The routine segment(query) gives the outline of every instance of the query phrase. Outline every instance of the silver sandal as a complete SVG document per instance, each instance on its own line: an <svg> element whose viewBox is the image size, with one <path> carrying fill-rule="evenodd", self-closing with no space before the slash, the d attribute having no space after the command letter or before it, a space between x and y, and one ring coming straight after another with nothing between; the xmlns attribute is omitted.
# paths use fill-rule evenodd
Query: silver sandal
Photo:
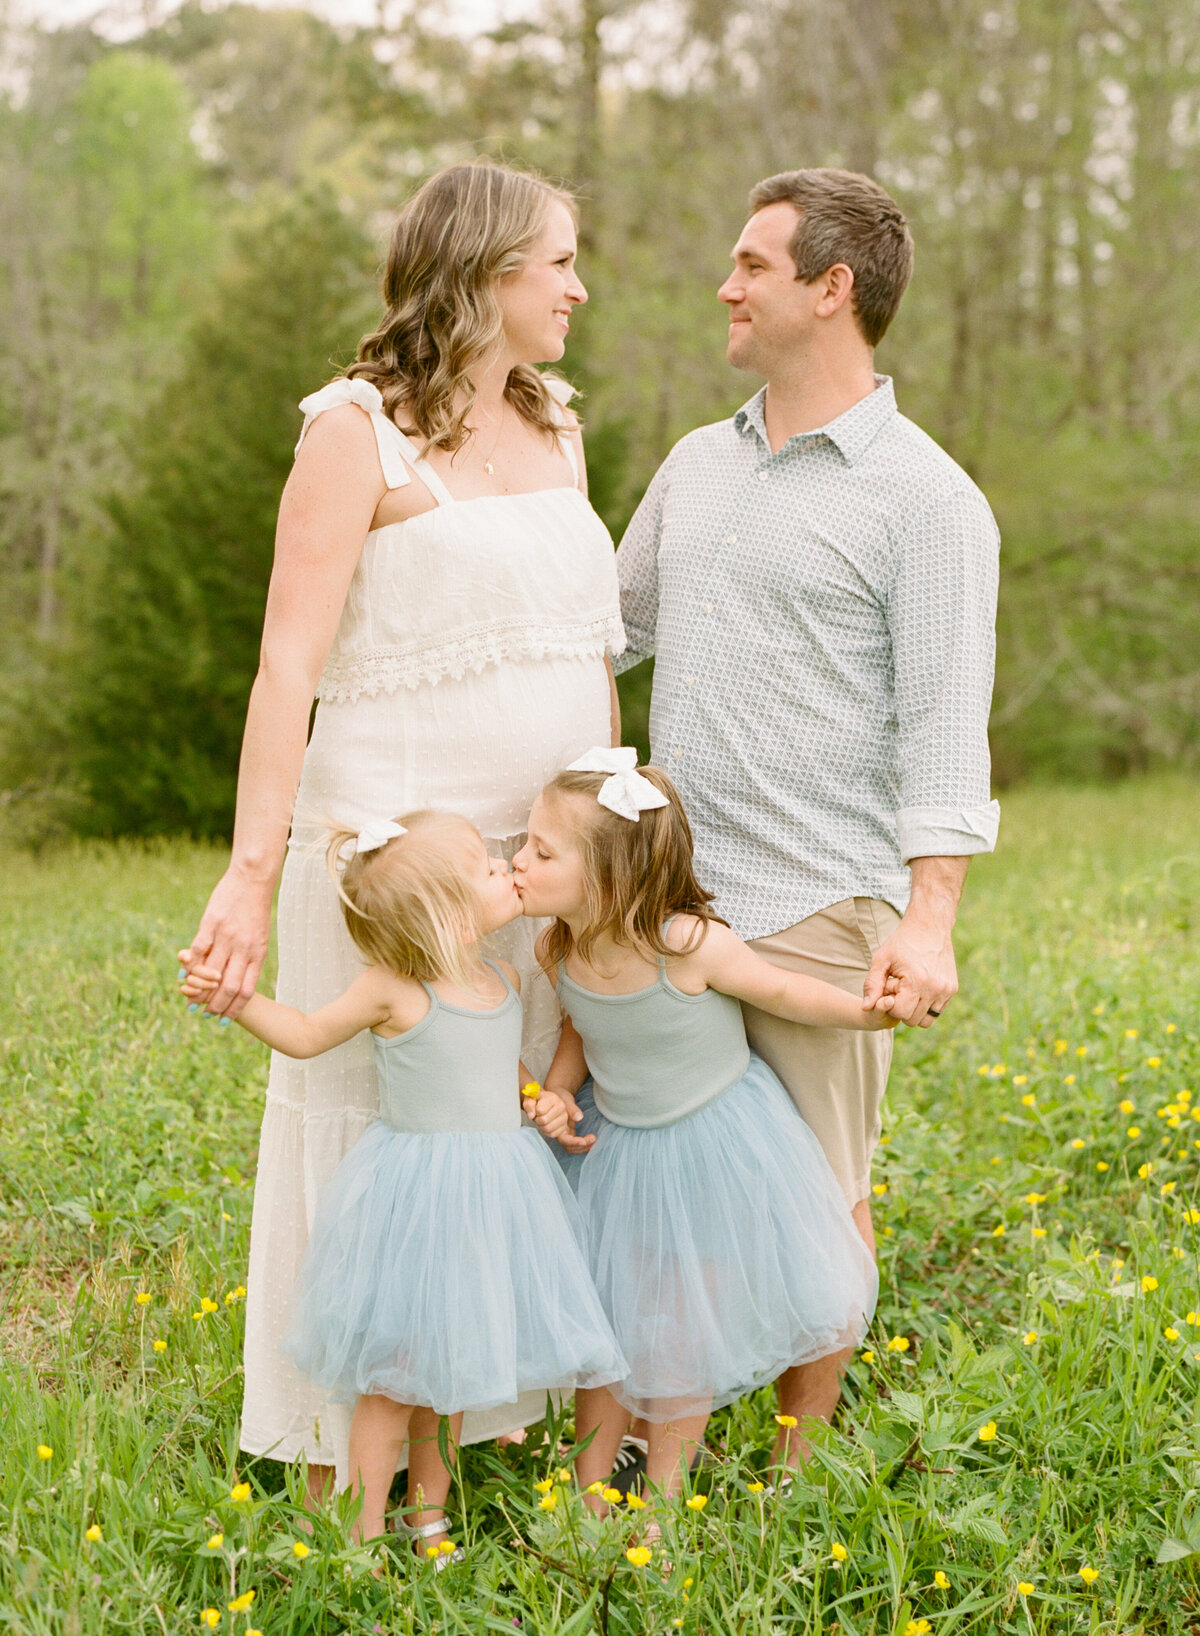
<svg viewBox="0 0 1200 1636"><path fill-rule="evenodd" d="M445 1517L431 1520L421 1524L411 1525L405 1522L401 1510L396 1510L391 1519L394 1532L401 1538L412 1544L439 1534L448 1534L449 1530ZM432 1558L428 1554L428 1548L419 1554L420 1560L432 1562L435 1572L440 1572L452 1564L461 1564L465 1559L465 1553L462 1547L456 1545L451 1553L441 1552Z"/></svg>

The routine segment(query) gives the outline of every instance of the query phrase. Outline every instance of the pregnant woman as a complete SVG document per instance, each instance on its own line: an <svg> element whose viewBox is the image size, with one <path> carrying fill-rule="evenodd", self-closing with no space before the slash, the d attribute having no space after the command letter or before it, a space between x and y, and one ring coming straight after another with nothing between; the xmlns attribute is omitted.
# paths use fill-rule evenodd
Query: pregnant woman
<svg viewBox="0 0 1200 1636"><path fill-rule="evenodd" d="M208 1010L234 1017L253 991L268 944L270 908L278 877L279 1000L309 1013L342 993L360 970L318 842L332 824L351 830L425 805L465 815L499 856L516 852L533 799L553 773L596 742L617 741L610 656L623 648L611 537L586 499L581 442L566 383L533 367L562 357L572 312L587 299L576 272L573 201L538 179L483 162L446 168L417 191L395 223L384 278L385 315L345 375L308 398L294 469L283 493L261 653L244 732L231 863L212 895L191 948L191 959L223 974ZM378 1110L370 1041L364 1035L312 1061L273 1056L262 1131L250 1244L241 1448L287 1461L306 1456L313 1498L346 1473L347 1419L277 1350L318 1192ZM516 965L523 979L525 1065L537 1076L547 1067L558 1029L555 999L531 951L540 923L518 920L489 942L489 952ZM444 1500L450 1482L435 1449L436 1421L413 1421L409 1499ZM465 1441L492 1436L540 1417L545 1399L467 1419ZM410 1523L435 1521L441 1508L407 1512ZM306 747L313 697L320 699Z"/></svg>

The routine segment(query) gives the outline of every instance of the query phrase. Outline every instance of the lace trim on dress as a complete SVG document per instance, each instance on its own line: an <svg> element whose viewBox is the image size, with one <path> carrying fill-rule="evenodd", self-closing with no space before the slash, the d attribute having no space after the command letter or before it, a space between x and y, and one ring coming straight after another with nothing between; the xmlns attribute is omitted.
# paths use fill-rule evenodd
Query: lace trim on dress
<svg viewBox="0 0 1200 1636"><path fill-rule="evenodd" d="M506 629L473 631L413 653L393 646L364 651L348 661L329 665L321 679L317 697L336 703L354 703L360 697L393 692L402 686L412 689L450 677L457 680L469 671L478 673L493 664L524 659L569 658L591 659L622 653L626 643L620 618L607 613L594 620L552 629Z"/></svg>

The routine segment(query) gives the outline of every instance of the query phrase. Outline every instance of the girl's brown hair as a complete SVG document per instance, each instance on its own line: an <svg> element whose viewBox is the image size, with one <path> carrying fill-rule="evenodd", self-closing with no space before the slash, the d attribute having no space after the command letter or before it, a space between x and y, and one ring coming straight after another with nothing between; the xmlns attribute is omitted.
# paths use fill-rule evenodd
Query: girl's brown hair
<svg viewBox="0 0 1200 1636"><path fill-rule="evenodd" d="M551 203L557 201L575 215L573 197L540 178L485 161L449 165L426 181L402 209L391 236L382 286L385 314L377 329L360 340L357 359L345 375L368 380L380 390L387 415L410 422L401 429L418 433L430 447L457 451L470 436L466 423L476 398L470 375L495 346L504 328L495 289L501 279L520 270L543 232ZM553 438L561 428L557 408L538 369L523 363L510 371L504 396L525 421Z"/></svg>
<svg viewBox="0 0 1200 1636"><path fill-rule="evenodd" d="M466 876L462 841L472 828L464 818L421 809L396 820L407 832L370 851L343 857L354 831L334 830L325 852L350 936L367 961L401 976L430 981L445 978L459 982L468 982L471 968L465 950L481 936L482 906Z"/></svg>
<svg viewBox="0 0 1200 1636"><path fill-rule="evenodd" d="M692 952L702 942L708 922L726 923L710 907L713 897L700 886L694 874L692 833L681 802L667 775L651 764L638 771L668 798L668 806L642 811L637 823L611 812L596 800L607 774L563 770L544 789L542 799L574 795L588 798L591 811L579 835L586 895L587 921L577 940L564 921L555 920L545 937L546 964L555 966L574 952L586 961L603 935L651 960ZM668 945L664 932L665 921L678 914L692 915L702 923L682 951Z"/></svg>

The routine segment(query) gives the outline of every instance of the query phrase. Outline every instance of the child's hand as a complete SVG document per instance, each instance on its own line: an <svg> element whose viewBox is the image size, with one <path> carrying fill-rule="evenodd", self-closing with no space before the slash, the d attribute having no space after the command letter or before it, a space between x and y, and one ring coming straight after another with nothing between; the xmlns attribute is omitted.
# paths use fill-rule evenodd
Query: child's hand
<svg viewBox="0 0 1200 1636"><path fill-rule="evenodd" d="M557 1140L571 1131L571 1122L566 1104L560 1095L552 1091L540 1089L536 1099L526 1096L523 1100L524 1109L546 1139Z"/></svg>
<svg viewBox="0 0 1200 1636"><path fill-rule="evenodd" d="M184 973L180 986L181 995L192 1004L203 1005L213 997L219 985L221 974L214 970L192 962L189 951L184 950L179 956Z"/></svg>
<svg viewBox="0 0 1200 1636"><path fill-rule="evenodd" d="M864 1000L862 1009L869 1013L866 1023L867 1029L884 1029L897 1027L900 1019L890 1014L899 989L899 980L892 975L886 979L883 990L873 1005Z"/></svg>

